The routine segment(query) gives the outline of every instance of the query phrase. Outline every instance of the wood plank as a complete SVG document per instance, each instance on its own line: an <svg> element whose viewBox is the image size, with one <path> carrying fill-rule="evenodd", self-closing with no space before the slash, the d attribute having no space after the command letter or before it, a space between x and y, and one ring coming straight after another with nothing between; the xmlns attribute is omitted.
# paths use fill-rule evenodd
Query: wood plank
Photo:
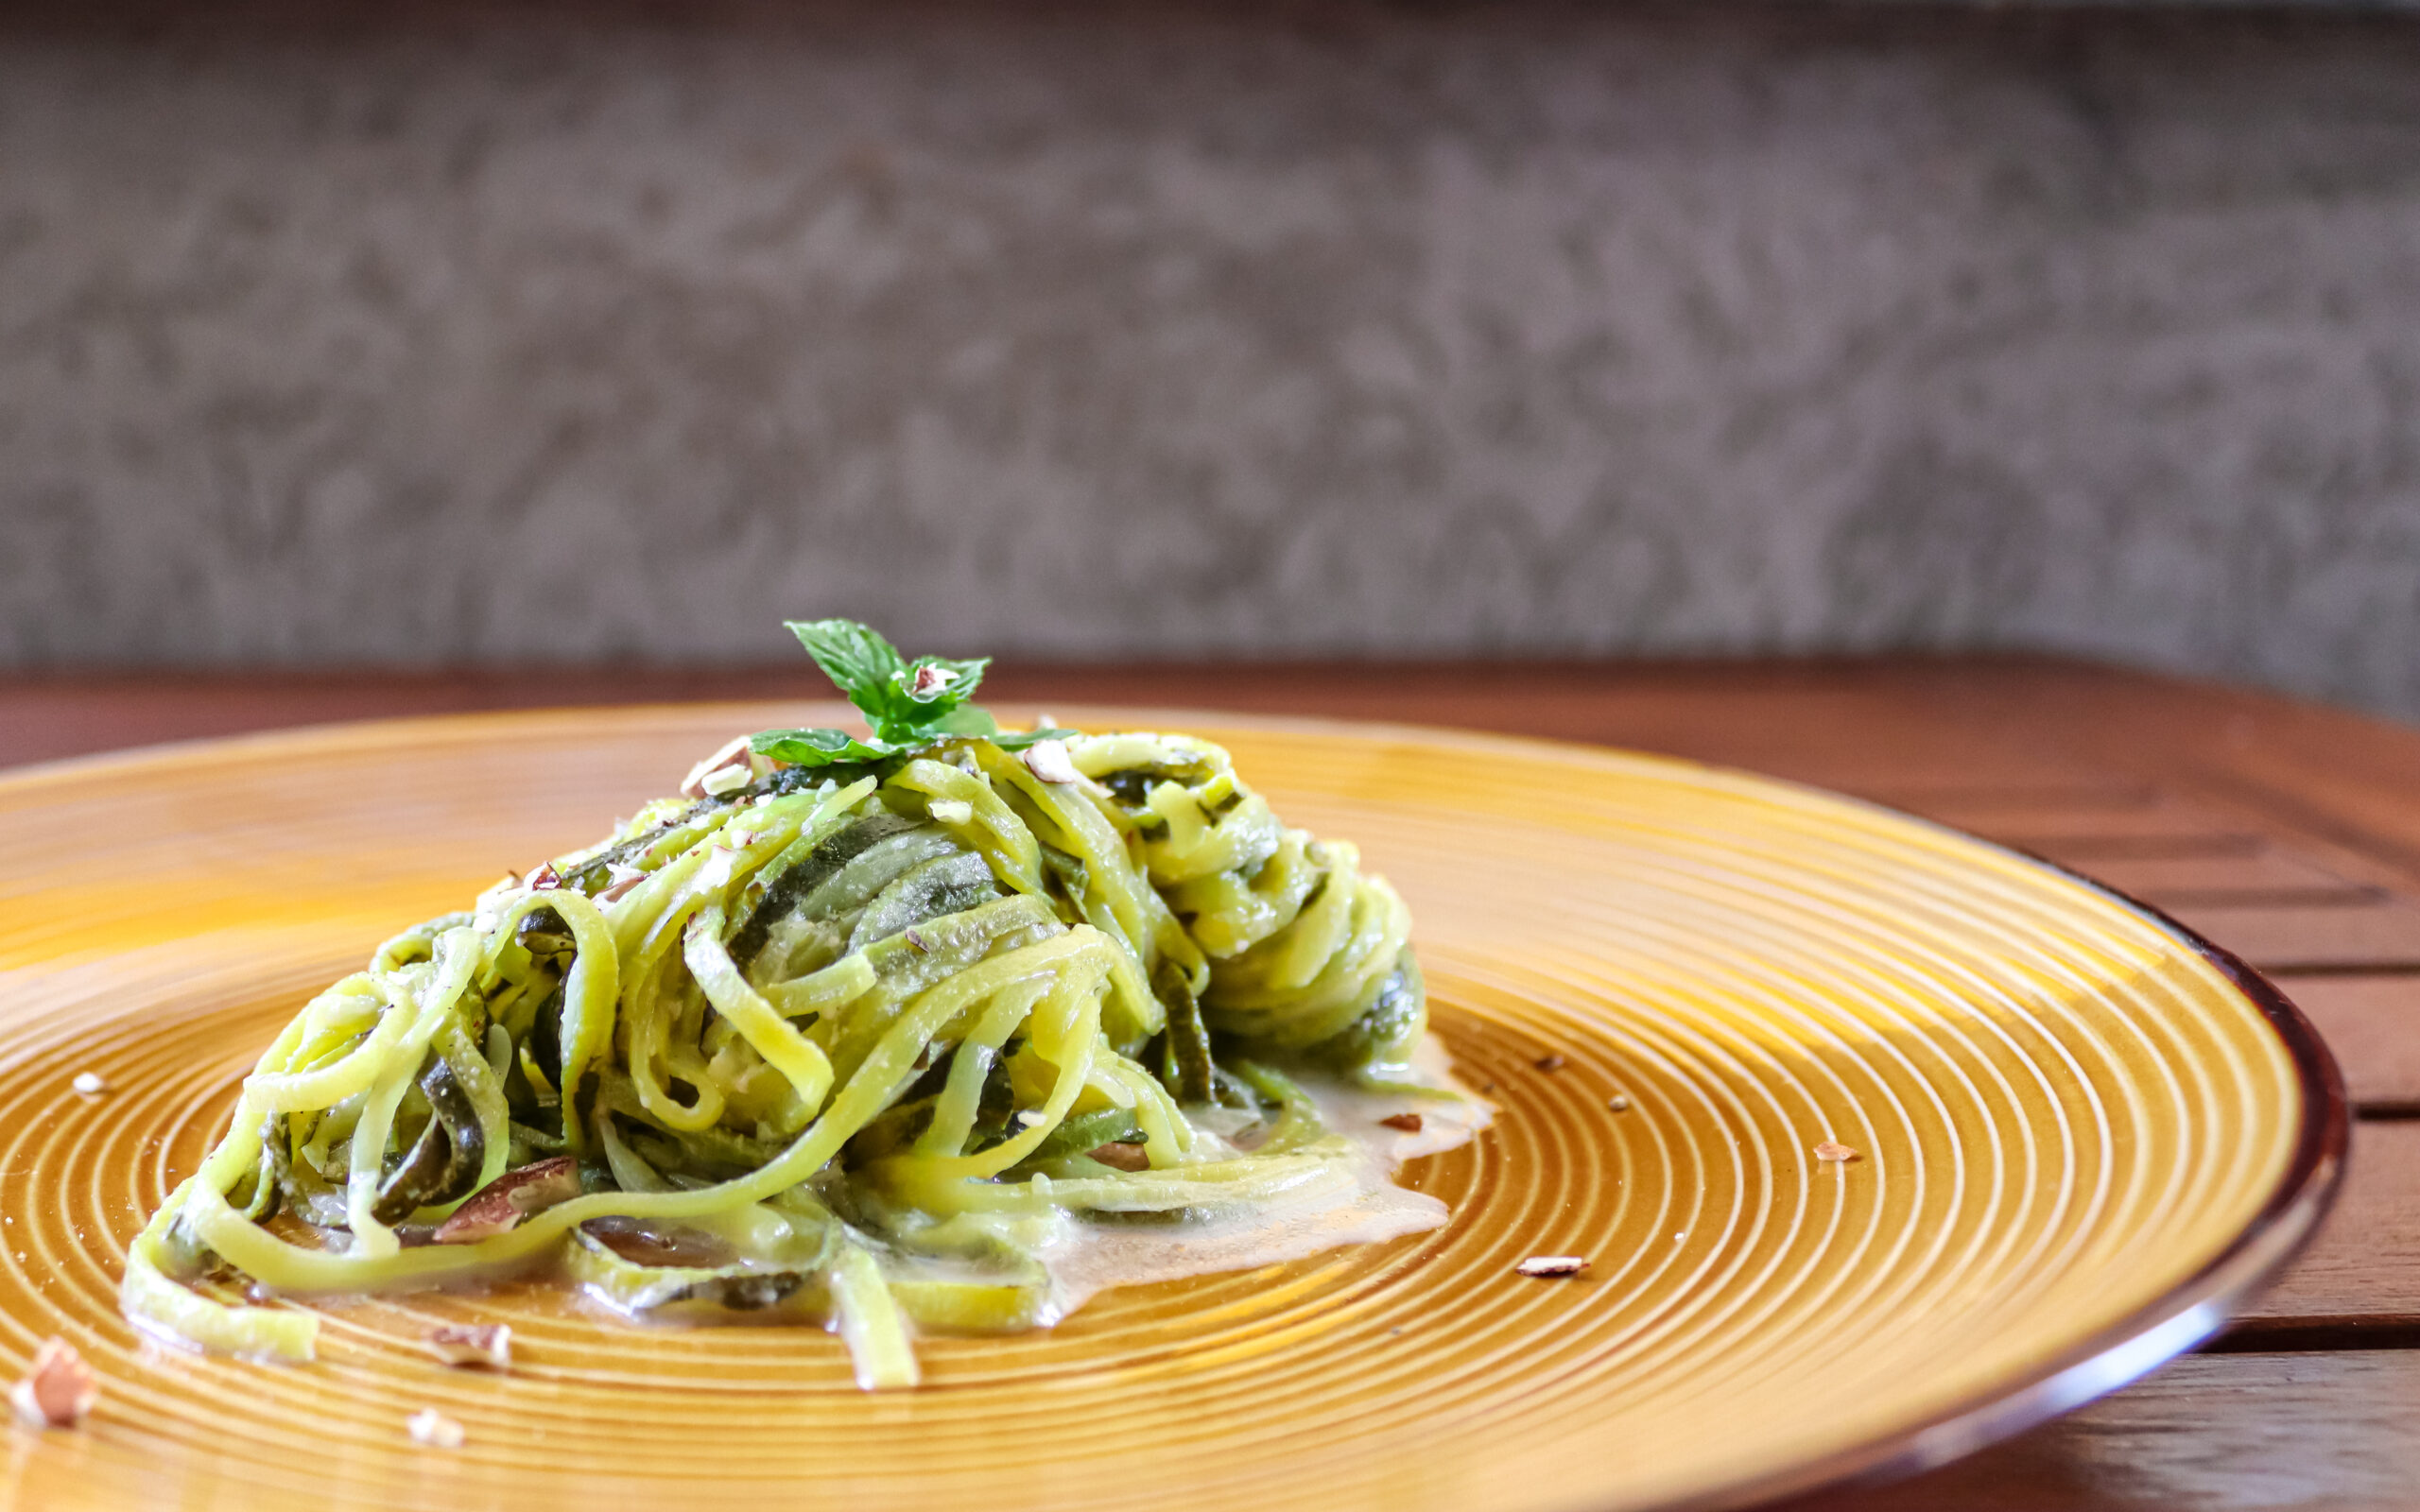
<svg viewBox="0 0 2420 1512"><path fill-rule="evenodd" d="M2342 905L2377 901L2383 891L2376 885L2350 881L2298 854L2271 845L2248 855L2110 856L2091 861L2076 868L2125 894L2162 908L2295 904Z"/></svg>
<svg viewBox="0 0 2420 1512"><path fill-rule="evenodd" d="M2243 1311L2231 1333L2231 1348L2290 1342L2297 1334L2322 1334L2333 1340L2368 1333L2379 1337L2409 1337L2420 1325L2420 1123L2363 1121L2355 1126L2345 1183L2320 1234L2271 1289Z"/></svg>
<svg viewBox="0 0 2420 1512"><path fill-rule="evenodd" d="M2420 974L2373 976L2280 976L2278 985L2321 1032L2334 1053L2344 1076L2350 1099L2365 1113L2420 1114Z"/></svg>
<svg viewBox="0 0 2420 1512"><path fill-rule="evenodd" d="M1939 803L1914 809L1923 816L1988 839L2088 871L2095 865L2112 861L2248 859L2273 850L2276 838L2270 826L2245 820L2217 808L2168 796L2156 801L2120 804Z"/></svg>
<svg viewBox="0 0 2420 1512"><path fill-rule="evenodd" d="M1774 1512L2210 1512L2255 1507L2288 1512L2340 1512L2420 1506L2420 1352L2361 1352L2199 1355L2175 1362L2148 1380L2010 1441L1893 1486L1847 1488L1781 1503Z"/></svg>
<svg viewBox="0 0 2420 1512"><path fill-rule="evenodd" d="M2415 801L2413 774L2420 769L2420 730L2374 717L2248 689L2043 658L2013 658L1985 667L1910 661L1891 668L1888 696L1871 699L1877 730L1887 732L1905 721L1956 722L1972 737L2086 763L2107 775L2132 774L2245 803L2303 835L2325 836L2395 868L2408 882L2420 881L2420 801Z"/></svg>
<svg viewBox="0 0 2420 1512"><path fill-rule="evenodd" d="M2099 812L2143 809L2158 801L2159 788L2148 780L2103 773L2088 766L2061 769L2039 759L2021 775L2004 775L1996 781L1979 780L1974 773L1962 771L1927 782L1901 776L1861 776L1843 788L1876 802L1960 824L1964 816L2041 810ZM1876 764L1878 768L1886 758L1877 752Z"/></svg>
<svg viewBox="0 0 2420 1512"><path fill-rule="evenodd" d="M2172 911L2178 919L2267 972L2342 971L2386 968L2420 970L2420 907L2400 899L2383 899L2357 904L2277 906L2182 906Z"/></svg>

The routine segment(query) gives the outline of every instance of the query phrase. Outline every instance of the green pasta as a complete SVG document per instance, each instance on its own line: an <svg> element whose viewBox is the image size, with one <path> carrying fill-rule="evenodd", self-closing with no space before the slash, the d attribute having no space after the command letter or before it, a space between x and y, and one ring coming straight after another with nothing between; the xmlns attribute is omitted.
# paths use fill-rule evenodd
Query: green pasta
<svg viewBox="0 0 2420 1512"><path fill-rule="evenodd" d="M795 1315L837 1327L867 1388L914 1383L913 1330L1021 1331L1056 1316L1045 1249L1069 1217L1219 1211L1349 1184L1353 1152L1292 1079L1306 1071L1408 1088L1426 1013L1403 902L1343 844L1286 828L1214 744L1179 734L1002 731L969 699L985 663L904 658L863 626L827 620L791 627L873 727L871 739L833 730L770 730L727 746L602 843L492 887L474 908L408 929L307 1005L258 1060L224 1137L133 1241L121 1295L130 1318L202 1348L294 1360L312 1355L316 1318L243 1297L372 1292L458 1283L549 1267L632 1316Z"/></svg>

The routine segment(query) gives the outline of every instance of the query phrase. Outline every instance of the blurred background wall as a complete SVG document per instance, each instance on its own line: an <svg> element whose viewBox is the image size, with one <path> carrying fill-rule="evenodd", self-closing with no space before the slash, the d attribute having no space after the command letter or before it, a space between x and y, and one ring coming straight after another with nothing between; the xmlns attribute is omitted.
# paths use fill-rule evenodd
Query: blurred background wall
<svg viewBox="0 0 2420 1512"><path fill-rule="evenodd" d="M138 7L0 12L0 666L783 659L782 614L864 615L920 645L1060 657L1707 652L2014 646L2079 650L2420 712L2420 20L2340 12L1618 4L641 4Z"/></svg>

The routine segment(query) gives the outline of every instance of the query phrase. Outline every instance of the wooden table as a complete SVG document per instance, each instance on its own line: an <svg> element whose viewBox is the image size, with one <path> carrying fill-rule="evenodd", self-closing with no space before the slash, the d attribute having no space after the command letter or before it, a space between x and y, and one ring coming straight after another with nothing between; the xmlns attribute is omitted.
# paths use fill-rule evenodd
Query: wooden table
<svg viewBox="0 0 2420 1512"><path fill-rule="evenodd" d="M2050 856L2163 907L2269 971L2318 1023L2338 1052L2360 1113L2350 1178L2330 1224L2308 1255L2214 1347L2082 1412L1927 1476L1879 1491L1836 1492L1793 1503L1792 1510L2420 1506L2420 732L2257 694L2042 658L1962 658L1779 663L1085 668L1000 667L987 696L1006 701L1126 702L1363 717L1493 730L1659 750L1779 774L1874 798ZM0 679L0 765L123 746L332 719L531 705L825 695L811 672L641 669L450 675L175 676Z"/></svg>

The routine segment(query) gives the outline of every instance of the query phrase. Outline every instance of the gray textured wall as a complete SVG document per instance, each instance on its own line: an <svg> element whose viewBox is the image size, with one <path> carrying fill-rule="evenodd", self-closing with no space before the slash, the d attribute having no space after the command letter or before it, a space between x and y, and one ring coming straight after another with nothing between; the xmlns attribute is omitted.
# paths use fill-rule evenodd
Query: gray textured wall
<svg viewBox="0 0 2420 1512"><path fill-rule="evenodd" d="M0 16L0 664L780 656L780 613L849 611L923 644L1061 654L2053 646L2257 679L2420 713L2420 24L2382 17L1596 6L1150 5L629 8L421 7L338 22L328 6Z"/></svg>

